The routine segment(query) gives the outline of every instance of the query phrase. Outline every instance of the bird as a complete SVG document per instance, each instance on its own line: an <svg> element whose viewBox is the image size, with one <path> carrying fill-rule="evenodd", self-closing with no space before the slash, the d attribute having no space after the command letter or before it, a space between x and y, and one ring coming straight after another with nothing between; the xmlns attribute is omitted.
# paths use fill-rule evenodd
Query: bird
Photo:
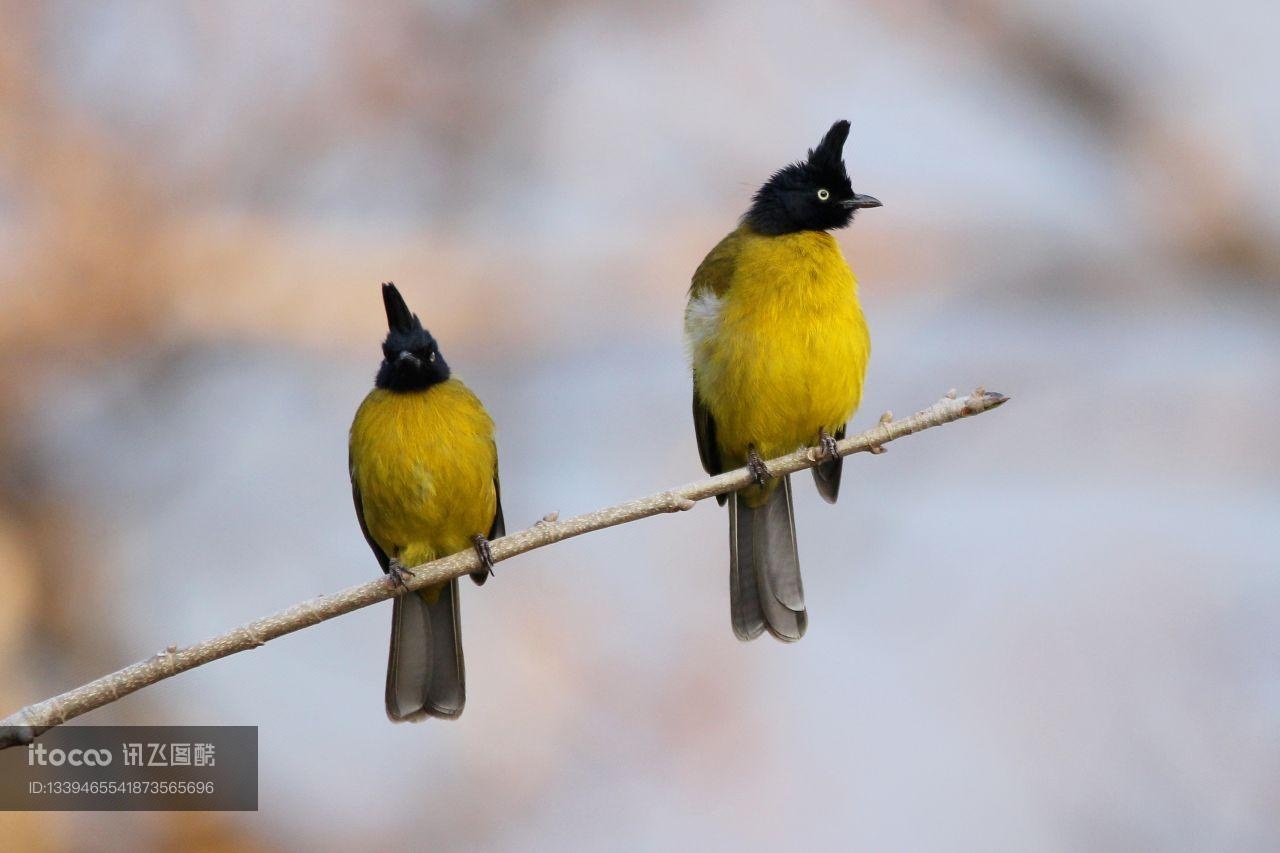
<svg viewBox="0 0 1280 853"><path fill-rule="evenodd" d="M494 572L489 541L504 535L494 422L480 401L452 372L435 339L409 309L394 283L385 283L381 289L388 327L374 386L360 404L349 431L349 471L357 520L366 541L392 584L402 586L412 566L468 549L475 549L482 567L470 575L480 585ZM416 591L405 590L394 598L385 700L387 716L394 722L431 718L456 719L465 706L465 674L459 622L459 585L456 579Z"/></svg>
<svg viewBox="0 0 1280 853"><path fill-rule="evenodd" d="M730 521L730 590L732 630L741 641L754 639L766 631L782 642L795 642L804 635L808 621L798 558L790 477L772 477L763 461L814 444L822 453L813 473L818 492L830 504L838 498L843 460L835 445L859 405L871 342L859 300L857 282L831 232L848 226L858 210L882 206L878 198L854 192L842 155L851 124L843 119L834 123L805 159L776 170L756 192L738 225L707 254L693 275L683 322L692 368L692 410L700 461L709 475L747 466L754 479L748 487L717 499L728 506Z"/></svg>

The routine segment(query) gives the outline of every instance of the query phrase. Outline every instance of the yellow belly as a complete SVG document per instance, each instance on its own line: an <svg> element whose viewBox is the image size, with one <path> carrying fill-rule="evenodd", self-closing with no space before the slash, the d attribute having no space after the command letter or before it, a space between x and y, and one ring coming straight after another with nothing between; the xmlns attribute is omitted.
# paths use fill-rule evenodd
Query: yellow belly
<svg viewBox="0 0 1280 853"><path fill-rule="evenodd" d="M358 410L350 432L352 476L360 492L366 525L372 538L389 555L409 567L471 547L473 535L487 535L495 514L496 500L495 484L496 458L492 421L477 398L459 381L452 379L419 392L399 393L378 389L371 391Z"/></svg>
<svg viewBox="0 0 1280 853"><path fill-rule="evenodd" d="M851 418L859 403L871 343L857 296L857 284L834 239L822 231L767 237L739 229L730 282L715 298L719 304L705 304L707 325L689 330L698 392L714 418L723 462L729 468L744 465L749 445L766 459L816 442L820 429L832 434ZM693 315L696 292L687 318Z"/></svg>

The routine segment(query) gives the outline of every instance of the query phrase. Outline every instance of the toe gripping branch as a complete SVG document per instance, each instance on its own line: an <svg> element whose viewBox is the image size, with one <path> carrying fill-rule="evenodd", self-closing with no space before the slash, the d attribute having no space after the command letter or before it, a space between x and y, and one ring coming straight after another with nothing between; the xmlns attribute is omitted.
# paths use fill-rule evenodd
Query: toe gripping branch
<svg viewBox="0 0 1280 853"><path fill-rule="evenodd" d="M821 448L823 457L829 460L837 459L839 455L838 450L837 439L824 430L820 430L819 435L819 444Z"/></svg>
<svg viewBox="0 0 1280 853"><path fill-rule="evenodd" d="M757 486L764 486L773 476L754 447L749 447L747 466Z"/></svg>
<svg viewBox="0 0 1280 853"><path fill-rule="evenodd" d="M488 576L491 577L495 575L494 568L494 562L492 552L489 541L483 536L478 534L472 537L473 546L481 564L482 571Z"/></svg>
<svg viewBox="0 0 1280 853"><path fill-rule="evenodd" d="M402 588L407 588L407 579L412 577L412 571L401 563L397 558L391 558L388 562L387 571L390 581L393 587Z"/></svg>

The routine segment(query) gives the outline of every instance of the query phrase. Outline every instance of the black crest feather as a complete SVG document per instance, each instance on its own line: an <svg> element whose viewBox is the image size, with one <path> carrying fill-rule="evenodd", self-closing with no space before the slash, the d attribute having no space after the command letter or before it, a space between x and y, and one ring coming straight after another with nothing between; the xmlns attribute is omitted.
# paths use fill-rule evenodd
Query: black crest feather
<svg viewBox="0 0 1280 853"><path fill-rule="evenodd" d="M407 305L394 283L387 282L382 284L382 293L389 331L396 332L409 332L422 329L422 325L417 316L410 311Z"/></svg>
<svg viewBox="0 0 1280 853"><path fill-rule="evenodd" d="M850 122L846 120L839 120L833 124L817 147L809 151L807 164L814 170L821 173L831 173L844 174L843 148L850 132Z"/></svg>

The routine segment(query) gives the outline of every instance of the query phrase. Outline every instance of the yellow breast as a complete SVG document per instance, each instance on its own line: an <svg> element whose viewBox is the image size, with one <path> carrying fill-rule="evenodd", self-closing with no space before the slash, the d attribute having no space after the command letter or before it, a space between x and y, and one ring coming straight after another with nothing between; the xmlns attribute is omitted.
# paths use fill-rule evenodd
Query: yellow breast
<svg viewBox="0 0 1280 853"><path fill-rule="evenodd" d="M451 379L423 391L403 393L374 388L365 399L356 414L350 433L352 477L360 492L367 527L374 540L389 555L410 566L470 547L473 535L487 535L495 513L496 452L493 422L478 399L459 380Z"/></svg>
<svg viewBox="0 0 1280 853"><path fill-rule="evenodd" d="M727 464L741 465L751 444L766 459L815 442L819 428L833 433L851 417L859 402L871 344L857 296L857 283L835 240L827 232L802 232L778 236L763 236L744 226L728 236L705 262L722 271L700 287L697 276L685 320L699 392L716 422L718 439Z"/></svg>

